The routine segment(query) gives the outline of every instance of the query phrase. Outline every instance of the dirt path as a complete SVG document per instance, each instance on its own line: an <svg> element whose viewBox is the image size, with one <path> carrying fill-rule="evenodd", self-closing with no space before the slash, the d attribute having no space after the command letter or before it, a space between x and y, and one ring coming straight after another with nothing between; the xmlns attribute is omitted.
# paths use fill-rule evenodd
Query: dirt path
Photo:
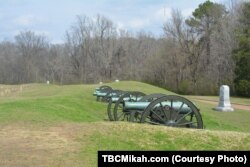
<svg viewBox="0 0 250 167"><path fill-rule="evenodd" d="M231 103L233 108L239 109L246 110L250 111L250 106L248 105L239 104L235 103ZM218 104L218 102L216 101L204 99L194 98L192 98L193 100L198 101L204 103L211 104L215 105L215 108Z"/></svg>

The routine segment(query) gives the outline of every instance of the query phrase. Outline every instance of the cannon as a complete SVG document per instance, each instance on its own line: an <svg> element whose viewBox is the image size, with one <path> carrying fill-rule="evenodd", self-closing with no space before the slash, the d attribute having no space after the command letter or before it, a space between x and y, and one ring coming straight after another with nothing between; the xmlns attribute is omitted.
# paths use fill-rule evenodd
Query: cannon
<svg viewBox="0 0 250 167"><path fill-rule="evenodd" d="M104 102L109 102L110 98L118 98L125 93L125 91L119 90L111 90L106 93L106 94L107 95L103 94L104 96L103 96L101 101Z"/></svg>
<svg viewBox="0 0 250 167"><path fill-rule="evenodd" d="M119 112L122 106L121 106L124 102L125 101L137 101L141 99L145 94L141 92L135 91L131 92L125 92L119 97L112 97L109 99L109 103L107 109L107 111L108 117L110 121L119 120L121 118L118 114L117 112ZM125 114L123 118L127 117L125 116ZM116 112L116 113L114 112L115 110ZM128 118L129 117L125 118L128 119ZM118 118L119 116L119 119Z"/></svg>
<svg viewBox="0 0 250 167"><path fill-rule="evenodd" d="M95 89L95 92L106 90L111 90L113 89L109 86L105 85L98 87Z"/></svg>
<svg viewBox="0 0 250 167"><path fill-rule="evenodd" d="M184 97L173 95L154 94L150 95L144 97L137 101L123 101L116 105L120 107L114 107L114 120L118 121L123 120L122 117L126 116L128 120L134 122L147 123L155 125L161 125L175 127L195 128L202 129L203 127L203 123L201 115L198 108L190 101Z"/></svg>
<svg viewBox="0 0 250 167"><path fill-rule="evenodd" d="M115 103L112 113L113 113L113 117L112 117L114 121L129 121L130 119L130 111L126 110L128 111L123 110L124 103L127 102L131 102L131 103L135 102L139 102L143 101L148 102L158 98L164 96L164 94L155 94L145 95L144 93L140 92L130 92L132 93L128 93L121 97L117 100L116 99ZM113 102L115 99L113 98L112 98ZM125 118L127 119L124 119Z"/></svg>
<svg viewBox="0 0 250 167"><path fill-rule="evenodd" d="M114 90L109 86L103 85L103 86L96 88L93 94L93 95L97 97L96 100L96 101L100 101L102 98L106 96L106 94L112 90Z"/></svg>

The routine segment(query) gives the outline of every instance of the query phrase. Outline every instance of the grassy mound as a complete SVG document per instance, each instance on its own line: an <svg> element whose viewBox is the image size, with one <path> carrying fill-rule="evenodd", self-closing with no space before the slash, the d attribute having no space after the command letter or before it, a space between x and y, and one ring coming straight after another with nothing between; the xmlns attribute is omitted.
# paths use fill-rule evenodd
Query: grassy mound
<svg viewBox="0 0 250 167"><path fill-rule="evenodd" d="M93 91L98 85L75 85L63 86L39 84L22 85L12 86L0 85L0 146L0 166L96 166L97 150L250 150L250 126L249 121L250 115L250 111L236 110L235 112L223 113L213 111L213 105L199 102L195 102L201 112L205 127L205 130L182 129L151 125L122 122L111 122L107 121L106 108L107 104L94 101L96 97L92 96ZM156 93L175 94L163 89L144 83L129 81L107 84L116 89L141 91L147 94L152 93ZM243 99L244 102L248 100Z"/></svg>

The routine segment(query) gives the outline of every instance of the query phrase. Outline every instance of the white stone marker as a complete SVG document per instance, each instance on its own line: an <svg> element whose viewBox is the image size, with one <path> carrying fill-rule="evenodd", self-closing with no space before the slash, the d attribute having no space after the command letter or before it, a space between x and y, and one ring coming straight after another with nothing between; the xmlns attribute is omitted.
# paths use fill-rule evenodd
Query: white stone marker
<svg viewBox="0 0 250 167"><path fill-rule="evenodd" d="M48 80L46 82L48 86L50 83L50 81Z"/></svg>
<svg viewBox="0 0 250 167"><path fill-rule="evenodd" d="M119 82L118 78L117 80L116 78L115 82Z"/></svg>
<svg viewBox="0 0 250 167"><path fill-rule="evenodd" d="M231 107L230 98L230 91L229 86L225 85L222 85L220 88L220 99L219 104L215 109L215 110L220 111L233 111L235 110Z"/></svg>

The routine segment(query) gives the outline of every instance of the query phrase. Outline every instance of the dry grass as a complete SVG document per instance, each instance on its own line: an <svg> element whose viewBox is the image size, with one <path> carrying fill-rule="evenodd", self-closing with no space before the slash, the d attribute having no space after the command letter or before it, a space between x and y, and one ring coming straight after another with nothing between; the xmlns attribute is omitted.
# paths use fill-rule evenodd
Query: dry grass
<svg viewBox="0 0 250 167"><path fill-rule="evenodd" d="M74 167L87 166L96 166L98 150L167 150L171 149L184 150L197 149L201 148L206 149L217 149L228 150L249 149L250 147L249 142L242 143L249 137L249 133L229 132L202 130L182 129L166 127L118 122L113 123L109 122L97 122L95 123L66 123L55 126L47 127L33 126L22 124L21 125L15 124L1 125L0 129L0 166L9 167L66 167L70 166Z"/></svg>
<svg viewBox="0 0 250 167"><path fill-rule="evenodd" d="M87 126L65 124L55 127L44 128L38 127L21 126L13 125L9 125L1 128L0 133L0 166L16 166L20 167L25 166L47 167L52 166L56 167L69 166L82 166L83 162L78 156L81 148L84 142L79 143L75 141L78 135L84 136L88 134Z"/></svg>
<svg viewBox="0 0 250 167"><path fill-rule="evenodd" d="M16 93L22 92L24 88L24 86L22 85L16 86L4 85L0 85L0 97L4 97L12 95Z"/></svg>

